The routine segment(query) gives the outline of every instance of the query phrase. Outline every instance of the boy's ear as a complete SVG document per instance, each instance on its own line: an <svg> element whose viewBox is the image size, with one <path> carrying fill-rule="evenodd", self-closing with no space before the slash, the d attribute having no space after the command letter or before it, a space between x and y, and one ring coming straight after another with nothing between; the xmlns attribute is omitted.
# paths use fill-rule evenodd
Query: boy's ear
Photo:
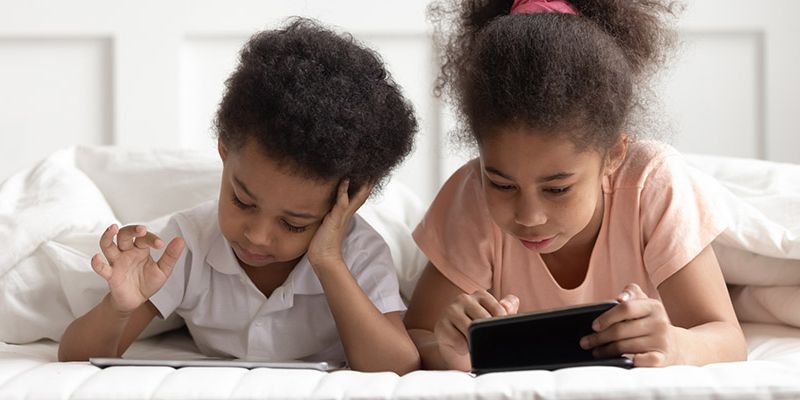
<svg viewBox="0 0 800 400"><path fill-rule="evenodd" d="M227 154L227 150L221 139L218 139L218 151L222 161L224 162Z"/></svg>
<svg viewBox="0 0 800 400"><path fill-rule="evenodd" d="M628 141L629 139L627 134L622 133L615 144L611 147L607 153L604 171L605 175L610 175L618 169L625 159L627 154Z"/></svg>

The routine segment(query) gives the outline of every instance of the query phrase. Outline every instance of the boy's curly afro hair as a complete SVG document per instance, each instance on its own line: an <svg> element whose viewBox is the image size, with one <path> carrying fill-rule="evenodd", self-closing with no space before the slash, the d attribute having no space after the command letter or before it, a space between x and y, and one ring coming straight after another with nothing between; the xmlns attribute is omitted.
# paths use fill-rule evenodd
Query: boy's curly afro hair
<svg viewBox="0 0 800 400"><path fill-rule="evenodd" d="M377 54L356 42L350 35L339 35L308 19L294 18L283 29L263 31L252 36L242 49L238 66L226 82L226 89L217 113L215 124L217 136L228 149L236 150L254 138L267 156L284 163L289 169L306 177L323 180L350 178L350 193L369 183L378 185L411 151L418 126L411 106L404 98L399 87L391 78Z"/></svg>

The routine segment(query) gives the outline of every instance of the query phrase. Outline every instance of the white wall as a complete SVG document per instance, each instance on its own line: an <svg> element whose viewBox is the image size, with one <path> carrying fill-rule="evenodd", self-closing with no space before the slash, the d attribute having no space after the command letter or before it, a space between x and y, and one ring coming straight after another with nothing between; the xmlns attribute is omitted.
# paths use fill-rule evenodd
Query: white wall
<svg viewBox="0 0 800 400"><path fill-rule="evenodd" d="M464 159L448 150L445 131L452 125L448 114L430 92L437 69L430 39L431 28L424 17L427 0L385 1L381 0L235 1L197 0L193 1L49 0L34 1L0 0L0 180L59 148L73 144L112 144L135 147L186 147L213 150L210 127L212 115L220 98L223 81L234 65L238 48L256 30L277 26L288 15L312 16L352 34L381 53L393 74L415 106L422 126L414 153L395 177L415 189L425 201L430 200L441 182ZM665 76L665 113L671 116L679 133L674 142L681 150L800 163L800 135L795 134L800 123L800 48L795 41L800 30L791 19L800 13L800 0L690 0L679 24L686 46Z"/></svg>

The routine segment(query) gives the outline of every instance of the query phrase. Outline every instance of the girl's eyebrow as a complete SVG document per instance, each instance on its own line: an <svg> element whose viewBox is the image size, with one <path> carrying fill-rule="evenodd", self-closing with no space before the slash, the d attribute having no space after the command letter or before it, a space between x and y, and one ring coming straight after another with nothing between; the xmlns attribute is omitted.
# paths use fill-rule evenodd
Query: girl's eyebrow
<svg viewBox="0 0 800 400"><path fill-rule="evenodd" d="M537 179L540 183L544 183L552 181L565 179L573 176L576 174L569 172L558 172L558 173L548 176ZM513 181L514 179L495 168L487 165L484 169L488 172Z"/></svg>

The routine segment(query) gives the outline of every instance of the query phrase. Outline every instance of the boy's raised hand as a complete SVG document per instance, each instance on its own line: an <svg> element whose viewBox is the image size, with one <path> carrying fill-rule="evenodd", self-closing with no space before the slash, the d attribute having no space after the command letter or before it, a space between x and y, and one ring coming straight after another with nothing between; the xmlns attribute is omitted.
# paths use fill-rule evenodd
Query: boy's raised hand
<svg viewBox="0 0 800 400"><path fill-rule="evenodd" d="M309 245L308 254L308 260L314 268L324 267L342 262L342 243L349 227L350 221L355 212L365 203L372 190L372 185L366 184L350 198L348 194L349 180L345 179L338 185L336 203L325 217L321 225L316 232Z"/></svg>
<svg viewBox="0 0 800 400"><path fill-rule="evenodd" d="M479 319L516 314L519 307L519 299L513 295L508 295L499 301L491 294L485 290L480 290L469 294L464 293L458 296L454 302L444 310L442 316L434 327L434 334L438 343L441 355L453 368L457 368L459 362L468 352L467 332L472 321Z"/></svg>
<svg viewBox="0 0 800 400"><path fill-rule="evenodd" d="M100 239L100 248L108 263L106 263L98 253L92 257L91 264L95 272L107 281L111 292L112 303L117 311L124 313L131 313L160 289L168 278L184 247L184 242L182 238L174 238L168 245L162 256L157 262L153 260L150 254L150 248L158 249L164 246L163 241L156 235L150 232L142 225L134 225L126 226L120 229L115 224L108 227ZM117 243L113 242L116 234Z"/></svg>

